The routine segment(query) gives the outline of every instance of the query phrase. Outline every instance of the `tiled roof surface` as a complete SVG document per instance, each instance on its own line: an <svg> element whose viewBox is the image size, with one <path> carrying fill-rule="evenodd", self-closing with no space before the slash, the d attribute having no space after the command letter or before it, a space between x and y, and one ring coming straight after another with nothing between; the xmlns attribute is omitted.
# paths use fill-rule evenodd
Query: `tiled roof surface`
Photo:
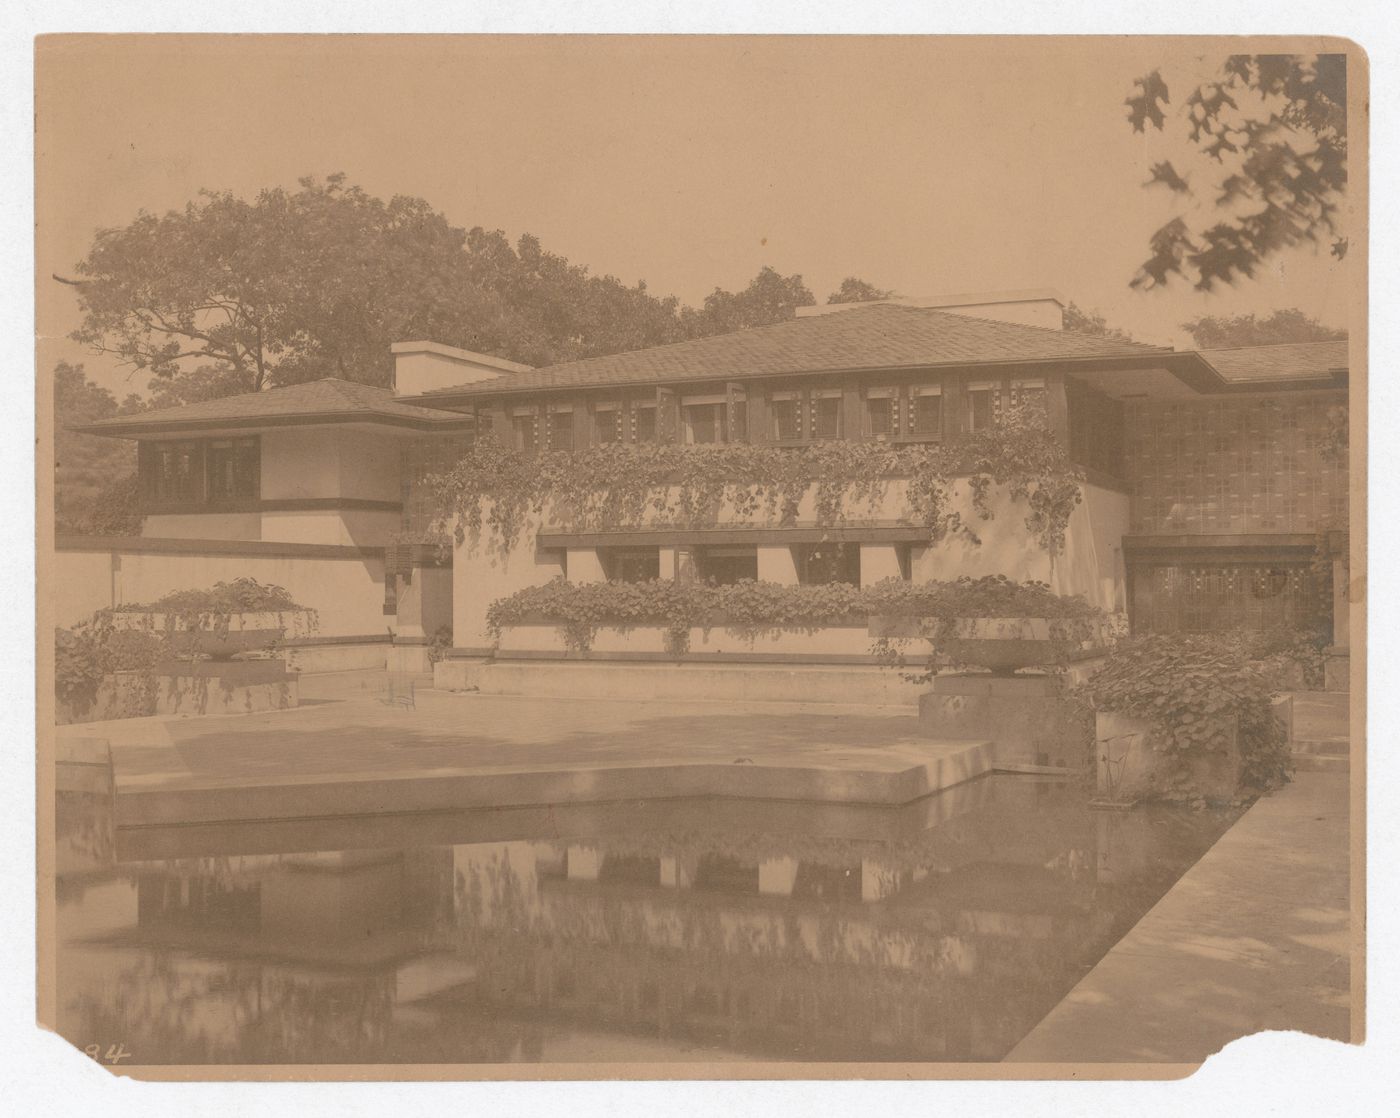
<svg viewBox="0 0 1400 1118"><path fill-rule="evenodd" d="M868 368L1138 355L1168 351L1153 346L1116 342L1101 337L977 318L920 307L874 304L847 310L640 350L559 364L428 395L487 395L535 389L710 379Z"/></svg>
<svg viewBox="0 0 1400 1118"><path fill-rule="evenodd" d="M116 429L156 424L173 427L189 424L206 425L221 420L246 424L252 421L307 416L359 416L441 423L452 418L451 413L404 403L394 399L392 390L333 378L327 378L263 391L247 393L151 412L113 417L89 425L92 430Z"/></svg>
<svg viewBox="0 0 1400 1118"><path fill-rule="evenodd" d="M1333 370L1345 370L1348 366L1348 341L1340 340L1201 350L1201 355L1229 381L1307 379L1328 377Z"/></svg>

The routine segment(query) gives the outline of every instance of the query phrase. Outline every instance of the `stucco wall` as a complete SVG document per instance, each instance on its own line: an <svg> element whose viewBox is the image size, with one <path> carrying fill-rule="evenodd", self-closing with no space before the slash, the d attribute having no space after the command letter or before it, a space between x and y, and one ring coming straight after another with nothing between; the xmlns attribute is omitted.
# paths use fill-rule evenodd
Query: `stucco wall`
<svg viewBox="0 0 1400 1118"><path fill-rule="evenodd" d="M376 558L329 558L298 555L220 555L120 550L58 550L54 575L56 625L71 626L101 608L128 603L149 602L175 590L207 587L243 576L284 587L299 602L319 611L318 637L382 635L392 618L383 617L383 560Z"/></svg>
<svg viewBox="0 0 1400 1118"><path fill-rule="evenodd" d="M1123 608L1124 588L1120 549L1128 518L1127 496L1098 486L1083 486L1084 500L1070 517L1065 550L1052 560L1026 530L1024 505L994 493L991 501L992 519L980 519L964 485L954 494L955 507L981 540L977 545L959 536L912 550L911 575L914 581L1000 574L1019 581L1033 579L1046 582L1059 594L1081 594L1091 603L1112 612ZM492 644L485 630L485 613L491 602L526 586L541 584L563 573L559 552L534 550L539 521L531 520L521 533L517 546L503 555L495 538L469 538L455 548L454 561L454 645L466 648L482 648ZM892 522L903 516L903 481L894 481L873 508L862 504L847 509L852 520ZM798 522L808 522L815 516L814 497L810 492L798 508ZM740 521L727 507L716 517L721 524ZM546 518L552 528L562 527L546 510ZM668 540L664 530L657 530L657 543ZM761 516L742 523L764 524Z"/></svg>
<svg viewBox="0 0 1400 1118"><path fill-rule="evenodd" d="M240 513L151 514L146 517L142 527L142 536L154 538L195 539L212 539L246 541L262 540L262 516L256 512Z"/></svg>
<svg viewBox="0 0 1400 1118"><path fill-rule="evenodd" d="M341 484L340 450L342 443L342 431L332 427L293 427L264 431L261 436L261 495L262 499L329 498L344 495Z"/></svg>

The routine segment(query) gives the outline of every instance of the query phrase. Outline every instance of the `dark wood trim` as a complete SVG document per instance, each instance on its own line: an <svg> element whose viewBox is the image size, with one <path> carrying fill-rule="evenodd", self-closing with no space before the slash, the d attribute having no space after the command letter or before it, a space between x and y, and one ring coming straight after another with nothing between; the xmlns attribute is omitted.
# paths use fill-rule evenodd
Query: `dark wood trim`
<svg viewBox="0 0 1400 1118"><path fill-rule="evenodd" d="M929 543L930 531L929 527L888 522L872 522L867 524L820 527L816 525L795 524L788 527L725 527L692 529L663 527L643 530L600 532L548 531L537 534L537 546L541 548L589 548L598 547L727 545L784 546L801 543L839 542L860 543Z"/></svg>
<svg viewBox="0 0 1400 1118"><path fill-rule="evenodd" d="M224 430L251 430L313 425L367 424L427 431L447 430L473 427L472 416L444 408L442 419L397 416L374 413L313 413L284 416L235 416L204 420L148 419L115 424L98 423L68 428L79 433L117 437L135 437L157 435L179 440L181 432L204 432Z"/></svg>
<svg viewBox="0 0 1400 1118"><path fill-rule="evenodd" d="M383 561L385 551L384 547L362 547L353 545L319 544L273 541L241 541L216 539L61 535L55 539L55 551L80 551L204 555L239 555L296 558L373 559Z"/></svg>
<svg viewBox="0 0 1400 1118"><path fill-rule="evenodd" d="M393 644L393 639L387 632L380 634L351 635L320 637L315 636L302 638L285 639L278 642L278 647L303 648L327 646L371 644Z"/></svg>
<svg viewBox="0 0 1400 1118"><path fill-rule="evenodd" d="M1123 546L1125 552L1157 550L1201 550L1267 548L1305 548L1311 550L1315 545L1315 535L1308 533L1251 533L1239 534L1124 535Z"/></svg>
<svg viewBox="0 0 1400 1118"><path fill-rule="evenodd" d="M1123 542L1124 556L1131 588L1133 568L1163 565L1203 565L1289 563L1293 564L1310 561L1315 552L1315 536L1299 534L1253 534L1249 535L1193 536L1125 536Z"/></svg>
<svg viewBox="0 0 1400 1118"><path fill-rule="evenodd" d="M704 653L690 652L681 654L642 651L632 652L601 652L573 653L542 650L495 651L493 658L499 662L515 661L573 663L624 662L769 664L875 666L881 663L875 656L854 654L786 653Z"/></svg>
<svg viewBox="0 0 1400 1118"><path fill-rule="evenodd" d="M214 502L190 502L168 503L142 501L140 509L143 515L185 515L251 513L282 511L363 510L402 513L402 501L341 497L325 498L286 498L264 499L253 498L233 499Z"/></svg>
<svg viewBox="0 0 1400 1118"><path fill-rule="evenodd" d="M1085 483L1127 495L1131 490L1130 483L1123 479L1114 476L1092 467L1076 464L1084 475Z"/></svg>

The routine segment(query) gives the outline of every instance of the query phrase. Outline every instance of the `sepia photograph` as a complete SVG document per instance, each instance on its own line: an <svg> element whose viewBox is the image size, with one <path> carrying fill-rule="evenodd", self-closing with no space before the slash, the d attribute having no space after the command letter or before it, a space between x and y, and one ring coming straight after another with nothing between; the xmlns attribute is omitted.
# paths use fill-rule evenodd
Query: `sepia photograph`
<svg viewBox="0 0 1400 1118"><path fill-rule="evenodd" d="M1274 1029L1356 1046L1365 1040L1366 469L1369 62L1344 37L54 34L34 39L38 1024L109 1073L140 1079L1183 1079L1233 1041Z"/></svg>

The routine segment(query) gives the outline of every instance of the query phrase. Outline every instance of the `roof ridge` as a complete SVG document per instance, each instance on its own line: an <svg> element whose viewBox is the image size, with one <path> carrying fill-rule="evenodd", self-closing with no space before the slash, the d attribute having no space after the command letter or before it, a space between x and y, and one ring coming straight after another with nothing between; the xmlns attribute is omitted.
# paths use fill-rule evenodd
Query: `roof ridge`
<svg viewBox="0 0 1400 1118"><path fill-rule="evenodd" d="M1059 328L995 319L932 307L923 307L895 304L882 304L890 306L898 306L902 309L932 313L943 317L963 319L990 324L1044 332L1053 335L1089 339L1101 338L1113 345L1128 346L1159 352L1176 352L1173 347L1156 346L1134 340L1120 341L1105 338L1101 335L1097 335Z"/></svg>
<svg viewBox="0 0 1400 1118"><path fill-rule="evenodd" d="M1223 352L1241 350L1276 348L1282 346L1344 344L1349 343L1349 336L1344 336L1340 338L1324 339L1314 339L1294 341L1261 343L1252 345L1218 346L1198 347L1197 352Z"/></svg>

